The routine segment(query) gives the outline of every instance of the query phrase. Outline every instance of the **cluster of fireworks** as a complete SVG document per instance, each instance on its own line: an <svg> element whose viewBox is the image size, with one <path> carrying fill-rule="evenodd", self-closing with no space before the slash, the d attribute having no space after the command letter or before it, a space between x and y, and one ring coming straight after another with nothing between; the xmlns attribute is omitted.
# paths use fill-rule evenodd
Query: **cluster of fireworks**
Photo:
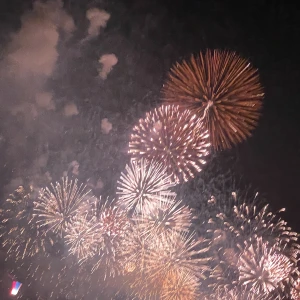
<svg viewBox="0 0 300 300"><path fill-rule="evenodd" d="M212 195L205 205L207 211L197 216L183 199L178 199L173 188L181 182L191 180L201 169L211 148L225 149L247 138L257 123L262 102L263 94L257 73L246 60L231 52L208 51L172 67L163 90L163 99L165 103L146 114L133 129L129 144L131 160L119 178L115 200L96 198L85 185L64 177L62 181L41 190L37 194L20 186L7 200L1 210L1 234L8 258L16 260L22 268L27 267L29 281L54 282L57 293L52 292L50 296L55 298L59 292L70 299L85 298L93 289L91 282L97 282L97 287L105 289L105 283L117 279L118 295L123 294L130 299L190 300L202 299L231 300L272 299L300 299L300 277L297 264L299 251L298 236L278 215L271 212L267 206L262 206L255 200L243 200L235 192L225 205ZM58 274L52 273L53 255L58 258L61 266ZM73 276L72 282L66 280L68 271ZM32 258L29 264L25 262L27 258ZM197 224L201 224L201 230L197 230Z"/></svg>

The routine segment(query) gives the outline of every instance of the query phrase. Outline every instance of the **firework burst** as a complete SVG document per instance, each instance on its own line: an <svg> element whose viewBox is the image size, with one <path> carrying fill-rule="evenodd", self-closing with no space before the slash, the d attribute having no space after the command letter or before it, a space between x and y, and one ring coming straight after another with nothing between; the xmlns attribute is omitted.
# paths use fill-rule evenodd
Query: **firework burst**
<svg viewBox="0 0 300 300"><path fill-rule="evenodd" d="M279 213L283 212L286 209L282 209L276 214L270 211L268 203L261 208L255 204L257 195L256 193L254 200L249 203L238 200L237 193L233 192L232 195L234 200L231 208L224 212L220 211L215 217L221 222L215 221L219 224L222 224L224 231L233 233L239 243L252 238L260 238L272 245L276 244L280 245L281 249L288 248L291 253L291 259L299 252L298 233L294 232L287 224L288 223L279 217Z"/></svg>
<svg viewBox="0 0 300 300"><path fill-rule="evenodd" d="M240 57L234 52L215 50L209 50L196 56L192 55L190 59L181 63L177 63L170 71L162 90L164 100L168 103L179 105L183 108L189 109L198 115L210 135L210 141L214 148L219 149L231 148L232 145L240 142L248 137L257 124L260 113L259 112L262 106L263 92L256 69L253 68L248 61Z"/></svg>
<svg viewBox="0 0 300 300"><path fill-rule="evenodd" d="M139 226L141 230L142 234L147 236L163 234L168 235L169 231L171 234L173 231L182 232L188 232L191 225L192 217L192 213L190 209L186 206L182 204L182 201L175 200L175 196L161 196L157 202L150 202L145 205L142 214L134 215L134 220Z"/></svg>
<svg viewBox="0 0 300 300"><path fill-rule="evenodd" d="M95 198L89 194L90 192L84 184L78 185L77 179L73 180L69 180L67 177L62 178L62 183L58 182L54 186L52 183L50 188L41 189L39 198L34 203L34 213L39 219L39 223L42 227L46 227L50 231L61 236L64 236L68 224L70 224L73 217L79 214L84 214L89 211L91 203L95 202Z"/></svg>
<svg viewBox="0 0 300 300"><path fill-rule="evenodd" d="M194 234L180 233L173 231L173 233L167 235L169 236L161 235L157 236L157 238L152 240L152 247L145 253L146 274L148 278L149 282L154 282L158 279L165 278L173 272L183 272L188 273L190 272L199 278L204 278L203 273L209 269L208 262L211 260L206 255L209 249L207 241L203 240L195 240Z"/></svg>
<svg viewBox="0 0 300 300"><path fill-rule="evenodd" d="M205 158L208 154L208 149L210 145L208 141L208 133L203 128L196 115L187 110L179 111L179 106L169 105L164 105L147 113L145 119L140 119L139 124L134 127L129 144L129 152L134 159L139 159L144 158L157 161L165 165L167 169L168 174L172 176L173 180L178 183L181 181L187 181L191 178L193 178L196 173L201 171L202 165L206 163Z"/></svg>
<svg viewBox="0 0 300 300"><path fill-rule="evenodd" d="M69 252L74 255L78 258L80 263L86 260L91 257L96 253L98 245L98 240L101 233L100 226L99 222L96 220L96 216L90 217L88 213L84 215L77 215L72 218L70 223L66 226L65 244L69 247Z"/></svg>
<svg viewBox="0 0 300 300"><path fill-rule="evenodd" d="M159 195L176 195L169 190L175 185L171 180L170 176L166 172L166 168L164 168L162 164L155 162L151 162L143 159L140 161L131 160L130 164L126 166L126 173L122 173L117 187L119 196L119 202L129 211L134 211L139 212L143 211L144 205L148 205L154 201L156 201Z"/></svg>
<svg viewBox="0 0 300 300"><path fill-rule="evenodd" d="M37 220L33 214L33 195L31 187L27 189L20 185L15 191L4 203L3 207L0 210L0 216L1 220L0 227L0 235L3 239L2 245L6 250L8 255L14 257L15 260L23 259L26 257L32 257L40 253L46 253L54 242L53 238L37 225Z"/></svg>
<svg viewBox="0 0 300 300"><path fill-rule="evenodd" d="M283 282L288 280L293 269L293 265L287 256L279 253L276 246L271 246L267 243L264 243L260 237L256 240L245 243L245 247L241 249L241 254L238 261L239 279L240 283L247 286L251 291L257 295L267 295L274 290L278 288L284 289Z"/></svg>
<svg viewBox="0 0 300 300"><path fill-rule="evenodd" d="M165 300L195 300L200 298L199 287L199 280L194 275L190 273L180 272L172 272L164 281L161 291L161 295L160 299Z"/></svg>
<svg viewBox="0 0 300 300"><path fill-rule="evenodd" d="M99 268L104 268L105 278L108 276L114 277L116 275L122 272L121 253L122 244L124 241L125 236L130 227L130 223L128 218L126 212L112 202L111 203L107 200L100 203L100 207L98 213L97 221L99 225L100 231L97 235L98 250L97 251L98 253L96 257L97 261L92 269L92 273Z"/></svg>

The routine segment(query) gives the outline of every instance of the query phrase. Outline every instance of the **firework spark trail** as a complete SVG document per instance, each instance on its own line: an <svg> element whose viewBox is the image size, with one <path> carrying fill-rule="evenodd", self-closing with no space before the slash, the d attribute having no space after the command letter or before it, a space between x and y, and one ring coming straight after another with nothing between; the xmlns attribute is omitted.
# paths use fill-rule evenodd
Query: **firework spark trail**
<svg viewBox="0 0 300 300"><path fill-rule="evenodd" d="M206 53L200 53L198 56L192 55L190 59L176 64L170 71L162 90L163 97L166 102L177 105L185 109L189 109L198 115L203 122L204 127L209 131L211 142L214 148L219 149L231 148L232 144L237 144L251 135L251 131L255 128L260 114L259 112L262 106L263 90L259 82L259 78L256 70L252 67L248 61L240 57L234 52L215 50L207 50Z"/></svg>
<svg viewBox="0 0 300 300"><path fill-rule="evenodd" d="M150 236L155 235L172 233L173 231L182 232L188 232L190 228L192 219L193 218L191 210L187 206L183 205L182 201L175 200L175 196L160 196L159 201L155 202L150 202L145 205L143 210L141 214L134 215L133 219L139 226L142 235Z"/></svg>
<svg viewBox="0 0 300 300"><path fill-rule="evenodd" d="M267 295L275 289L280 288L284 289L283 282L287 280L292 272L293 266L292 262L290 261L288 257L278 252L276 245L271 246L267 243L264 243L260 237L256 240L245 243L245 247L241 249L241 254L238 261L239 279L240 283L247 286L254 293L258 295Z"/></svg>
<svg viewBox="0 0 300 300"><path fill-rule="evenodd" d="M151 162L143 159L140 161L131 160L130 164L126 166L126 172L121 174L120 180L118 181L117 194L119 194L119 202L126 207L126 210L131 211L142 212L144 205L150 204L151 202L156 201L159 195L173 196L171 195L177 195L169 190L176 184L171 181L171 177L166 174L166 168L162 164L155 162Z"/></svg>
<svg viewBox="0 0 300 300"><path fill-rule="evenodd" d="M173 180L177 183L181 181L187 181L195 176L195 174L201 171L201 167L206 163L205 158L209 153L208 149L210 145L207 131L203 129L202 124L197 118L197 116L188 110L180 111L179 106L169 105L164 105L147 113L144 119L140 119L138 125L134 126L129 145L129 152L134 160L138 160L143 158L159 162L166 166L168 175L171 175Z"/></svg>
<svg viewBox="0 0 300 300"><path fill-rule="evenodd" d="M89 211L90 202L94 202L95 198L90 195L90 192L84 184L78 185L78 180L69 180L68 177L62 177L62 185L59 181L55 185L51 184L51 188L41 189L39 198L34 203L34 212L36 216L38 216L40 225L48 228L48 230L61 236L65 234L66 227L70 223L72 218L79 213L83 214Z"/></svg>

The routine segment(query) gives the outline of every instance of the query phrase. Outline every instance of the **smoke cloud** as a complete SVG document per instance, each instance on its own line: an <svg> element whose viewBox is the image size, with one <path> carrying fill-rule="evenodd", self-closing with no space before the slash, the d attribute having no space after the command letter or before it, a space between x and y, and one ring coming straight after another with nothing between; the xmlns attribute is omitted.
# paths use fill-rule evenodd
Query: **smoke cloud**
<svg viewBox="0 0 300 300"><path fill-rule="evenodd" d="M100 33L101 28L105 28L108 20L109 20L110 16L110 14L103 10L100 10L96 8L92 8L88 10L87 9L86 15L87 19L91 22L90 23L88 30L88 37L92 38L97 37Z"/></svg>
<svg viewBox="0 0 300 300"><path fill-rule="evenodd" d="M99 62L102 66L103 67L99 68L99 76L104 80L106 79L108 75L111 71L114 65L116 65L118 61L118 59L115 54L105 54L100 57Z"/></svg>

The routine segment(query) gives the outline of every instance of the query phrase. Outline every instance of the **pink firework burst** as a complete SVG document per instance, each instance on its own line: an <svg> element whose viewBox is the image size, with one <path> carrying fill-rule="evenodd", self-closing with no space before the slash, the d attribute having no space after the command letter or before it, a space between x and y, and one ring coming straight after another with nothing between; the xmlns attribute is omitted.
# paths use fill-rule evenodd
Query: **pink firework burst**
<svg viewBox="0 0 300 300"><path fill-rule="evenodd" d="M195 176L195 174L201 171L203 165L206 163L205 158L209 153L208 149L210 145L208 138L208 132L203 129L202 125L197 116L188 110L180 111L178 106L170 105L164 105L147 113L144 119L140 119L138 124L134 127L129 144L129 152L134 160L139 160L143 158L150 160L154 160L159 162L166 166L168 174L172 176L173 180L178 183L181 181L187 181Z"/></svg>
<svg viewBox="0 0 300 300"><path fill-rule="evenodd" d="M278 251L277 245L272 246L265 242L260 238L245 244L245 248L241 250L241 254L238 261L239 280L241 284L246 285L254 293L258 295L267 295L274 290L278 288L283 288L283 282L288 280L293 270L293 265L289 258Z"/></svg>

